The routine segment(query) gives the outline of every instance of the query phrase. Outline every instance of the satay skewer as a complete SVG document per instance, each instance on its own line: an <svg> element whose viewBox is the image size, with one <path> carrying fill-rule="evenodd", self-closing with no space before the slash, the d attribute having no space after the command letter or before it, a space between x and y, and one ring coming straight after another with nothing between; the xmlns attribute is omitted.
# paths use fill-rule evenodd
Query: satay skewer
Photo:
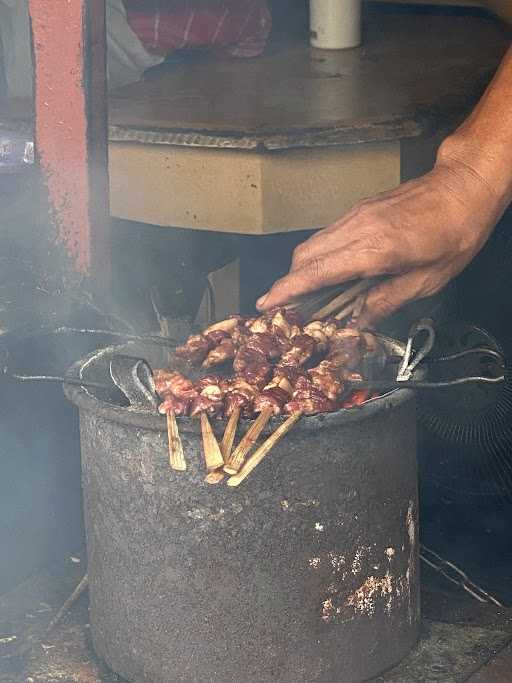
<svg viewBox="0 0 512 683"><path fill-rule="evenodd" d="M346 319L353 315L357 302L353 301L345 307L340 311L334 315L334 318L339 321Z"/></svg>
<svg viewBox="0 0 512 683"><path fill-rule="evenodd" d="M182 444L178 429L175 412L171 410L167 414L167 427L169 451L169 459L171 468L177 471L185 471L187 468Z"/></svg>
<svg viewBox="0 0 512 683"><path fill-rule="evenodd" d="M227 423L220 448L225 462L227 462L231 455L234 441L240 416L241 408L236 406L231 414Z"/></svg>
<svg viewBox="0 0 512 683"><path fill-rule="evenodd" d="M360 281L337 296L327 304L315 312L310 318L312 320L320 320L328 316L335 314L349 304L350 304L361 294L369 289L373 284L375 280L368 278ZM336 315L334 316L338 319L342 319Z"/></svg>
<svg viewBox="0 0 512 683"><path fill-rule="evenodd" d="M220 483L224 478L225 475L222 469L218 469L208 473L204 481L207 483L212 485Z"/></svg>
<svg viewBox="0 0 512 683"><path fill-rule="evenodd" d="M272 416L273 412L272 408L265 408L247 431L227 461L224 466L224 472L231 475L236 474L241 468L248 453L252 449L258 438Z"/></svg>
<svg viewBox="0 0 512 683"><path fill-rule="evenodd" d="M227 485L231 487L236 487L243 481L268 454L273 447L285 436L302 416L302 412L297 412L290 415L266 440L247 460L239 472L228 479Z"/></svg>
<svg viewBox="0 0 512 683"><path fill-rule="evenodd" d="M212 428L206 412L201 412L201 426L203 441L203 448L205 461L208 472L212 472L223 467L224 461L219 445Z"/></svg>

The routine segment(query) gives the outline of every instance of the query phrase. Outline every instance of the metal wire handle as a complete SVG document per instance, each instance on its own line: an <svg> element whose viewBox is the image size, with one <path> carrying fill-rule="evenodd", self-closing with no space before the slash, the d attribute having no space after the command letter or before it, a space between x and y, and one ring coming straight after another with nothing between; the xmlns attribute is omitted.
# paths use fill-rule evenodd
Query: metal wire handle
<svg viewBox="0 0 512 683"><path fill-rule="evenodd" d="M444 559L434 551L422 544L420 546L420 557L423 562L439 573L450 582L462 588L478 601L482 603L492 603L499 607L505 607L502 603L470 579L465 572L450 561Z"/></svg>

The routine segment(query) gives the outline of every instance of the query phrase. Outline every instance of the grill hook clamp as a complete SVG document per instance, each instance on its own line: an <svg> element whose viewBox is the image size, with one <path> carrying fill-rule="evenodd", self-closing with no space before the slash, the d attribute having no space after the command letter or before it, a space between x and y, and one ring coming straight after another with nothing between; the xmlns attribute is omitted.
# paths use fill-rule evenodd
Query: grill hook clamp
<svg viewBox="0 0 512 683"><path fill-rule="evenodd" d="M414 372L418 366L428 355L433 349L435 342L435 333L432 319L424 318L414 323L410 329L403 358L399 366L396 382L405 382L411 380ZM415 352L414 343L422 332L428 334L422 345Z"/></svg>
<svg viewBox="0 0 512 683"><path fill-rule="evenodd" d="M131 407L146 410L154 411L158 406L158 398L155 387L152 370L149 365L145 360L124 355L116 355L110 360L109 369L111 378L114 383L128 399Z"/></svg>

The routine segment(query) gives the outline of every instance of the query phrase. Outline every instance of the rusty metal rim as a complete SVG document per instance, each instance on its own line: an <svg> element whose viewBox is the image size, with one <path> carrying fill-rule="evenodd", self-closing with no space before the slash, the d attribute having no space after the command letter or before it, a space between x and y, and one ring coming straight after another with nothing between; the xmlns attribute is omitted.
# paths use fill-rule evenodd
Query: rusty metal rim
<svg viewBox="0 0 512 683"><path fill-rule="evenodd" d="M99 398L86 388L64 383L63 387L65 395L70 401L81 409L99 415L107 420L153 431L166 431L166 417L127 407L117 406ZM412 398L414 392L409 389L394 389L381 396L369 400L359 407L348 409L341 409L333 413L326 413L310 416L304 416L293 431L316 431L320 429L329 429L371 418L382 411L391 410ZM128 352L138 345L131 343L124 345L113 345L92 353L76 363L67 371L66 376L75 379L86 379L87 370L106 357L117 352ZM180 429L186 433L200 433L199 419L178 418ZM403 354L405 348L403 344L382 335L377 335L387 348L396 355ZM271 433L285 418L280 417L271 419L264 433ZM219 420L214 423L221 428L225 425L225 421ZM423 376L423 370L419 370L415 377L419 379Z"/></svg>

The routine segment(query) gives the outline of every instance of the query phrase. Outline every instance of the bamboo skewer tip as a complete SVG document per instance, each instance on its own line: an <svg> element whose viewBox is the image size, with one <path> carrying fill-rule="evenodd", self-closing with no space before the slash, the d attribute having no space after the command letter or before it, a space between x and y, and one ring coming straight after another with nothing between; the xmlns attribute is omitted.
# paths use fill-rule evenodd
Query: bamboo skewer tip
<svg viewBox="0 0 512 683"><path fill-rule="evenodd" d="M225 475L222 469L218 469L208 473L204 481L210 485L214 485L219 483L223 480Z"/></svg>
<svg viewBox="0 0 512 683"><path fill-rule="evenodd" d="M204 456L207 470L211 472L223 467L224 461L219 445L212 428L207 414L203 411L201 414L201 425L203 441Z"/></svg>
<svg viewBox="0 0 512 683"><path fill-rule="evenodd" d="M286 435L300 418L302 415L301 411L290 415L266 440L248 459L238 473L230 477L227 482L228 487L236 487L243 481L268 454L273 447Z"/></svg>
<svg viewBox="0 0 512 683"><path fill-rule="evenodd" d="M259 436L269 421L273 414L272 408L264 409L248 429L224 466L224 470L227 474L234 475L240 470L247 455L254 446Z"/></svg>
<svg viewBox="0 0 512 683"><path fill-rule="evenodd" d="M167 428L168 436L169 460L171 468L177 471L185 471L187 468L183 450L182 442L179 433L176 418L174 411L170 411L167 415Z"/></svg>
<svg viewBox="0 0 512 683"><path fill-rule="evenodd" d="M221 444L221 451L225 462L228 461L231 455L234 441L240 417L241 409L239 408L235 408L230 416L227 424L225 430Z"/></svg>

